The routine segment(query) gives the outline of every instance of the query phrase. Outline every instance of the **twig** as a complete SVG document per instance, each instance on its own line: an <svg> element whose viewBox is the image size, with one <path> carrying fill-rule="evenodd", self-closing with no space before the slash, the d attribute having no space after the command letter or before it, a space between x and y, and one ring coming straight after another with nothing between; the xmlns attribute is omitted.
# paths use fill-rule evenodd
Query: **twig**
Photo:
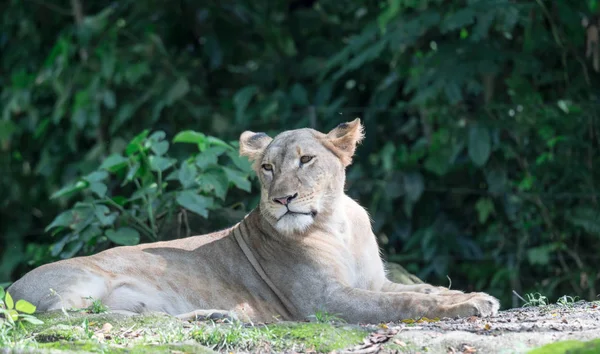
<svg viewBox="0 0 600 354"><path fill-rule="evenodd" d="M526 300L522 297L514 290L512 290L512 293L518 298L524 302L527 303L527 300Z"/></svg>

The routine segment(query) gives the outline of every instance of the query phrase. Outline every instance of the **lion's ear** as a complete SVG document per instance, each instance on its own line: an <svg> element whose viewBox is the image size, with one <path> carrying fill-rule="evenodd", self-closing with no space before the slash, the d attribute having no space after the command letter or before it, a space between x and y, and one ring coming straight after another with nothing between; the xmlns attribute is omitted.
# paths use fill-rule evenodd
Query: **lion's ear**
<svg viewBox="0 0 600 354"><path fill-rule="evenodd" d="M347 166L351 164L353 155L354 155L357 144L361 142L364 137L363 127L359 118L357 118L350 122L340 124L328 133L326 137L327 140L334 148L333 152L340 158L344 166Z"/></svg>
<svg viewBox="0 0 600 354"><path fill-rule="evenodd" d="M246 156L251 162L259 158L262 153L272 140L273 139L266 134L261 132L257 133L250 131L246 131L241 134L239 142L239 151L241 156Z"/></svg>

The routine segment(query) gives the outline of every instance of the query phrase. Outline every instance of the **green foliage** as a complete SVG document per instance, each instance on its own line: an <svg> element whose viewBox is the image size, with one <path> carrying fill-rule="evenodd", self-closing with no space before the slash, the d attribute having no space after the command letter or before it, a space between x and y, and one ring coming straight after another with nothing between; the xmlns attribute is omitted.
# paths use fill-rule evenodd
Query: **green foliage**
<svg viewBox="0 0 600 354"><path fill-rule="evenodd" d="M317 323L332 323L334 322L343 323L345 322L339 315L331 314L325 311L319 310L312 316L309 316L314 318Z"/></svg>
<svg viewBox="0 0 600 354"><path fill-rule="evenodd" d="M192 144L195 150L179 160L168 156L170 145L163 130L151 134L146 129L124 146L124 153L114 153L103 160L98 169L84 176L55 192L52 199L74 194L85 195L85 201L75 203L74 207L59 214L45 230L63 236L52 248L52 255L67 259L78 252L93 253L103 243L110 242L117 245L135 245L142 241L156 241L164 234L170 232L177 220L184 220L177 228L186 227L186 236L190 235L190 227L182 216L189 212L195 213L204 218L208 218L210 210L221 208L229 189L233 187L250 192L249 164L240 160L234 147L222 140L193 131L180 132L173 139L174 143Z"/></svg>
<svg viewBox="0 0 600 354"><path fill-rule="evenodd" d="M25 322L35 325L42 324L44 323L33 315L37 308L32 304L25 300L21 299L15 302L10 293L4 290L4 288L0 287L0 347L5 343L14 342L16 337L18 327L23 328L23 323Z"/></svg>
<svg viewBox="0 0 600 354"><path fill-rule="evenodd" d="M58 259L92 253L110 247L211 231L239 220L257 201L257 193L249 193L248 162L238 157L233 143L245 129L270 133L306 126L324 130L359 116L366 126L367 137L348 173L348 193L368 209L386 257L427 281L442 285L450 275L457 289L488 291L502 298L504 305L518 306L518 298L509 294L540 291L552 298L566 293L593 301L598 295L598 175L598 77L585 53L585 35L580 16L597 12L597 1L560 0L549 2L399 0L379 2L319 0L307 8L304 2L236 0L230 3L181 1L170 7L158 2L58 1L53 3L12 0L3 7L0 74L0 226L1 242L0 281L13 280L33 267ZM81 3L83 12L73 16L73 4Z"/></svg>
<svg viewBox="0 0 600 354"><path fill-rule="evenodd" d="M548 299L547 297L539 293L527 293L529 294L525 294L526 300L525 304L523 304L523 307L538 306L545 306L549 304Z"/></svg>
<svg viewBox="0 0 600 354"><path fill-rule="evenodd" d="M109 308L103 303L101 299L96 299L89 297L87 299L93 302L91 304L87 309L87 311L94 314L98 314L108 312Z"/></svg>
<svg viewBox="0 0 600 354"><path fill-rule="evenodd" d="M363 341L367 333L361 329L353 328L340 328L328 323L292 323L263 326L245 326L238 322L228 325L202 326L192 332L192 338L203 345L219 351L226 351L255 350L267 344L276 351L285 351L291 347L296 349L321 352L329 352L349 347Z"/></svg>
<svg viewBox="0 0 600 354"><path fill-rule="evenodd" d="M559 353L582 354L590 354L598 352L600 349L600 340L597 339L585 342L574 340L570 340L560 341L542 346L543 347L536 348L528 352L530 354L546 354Z"/></svg>

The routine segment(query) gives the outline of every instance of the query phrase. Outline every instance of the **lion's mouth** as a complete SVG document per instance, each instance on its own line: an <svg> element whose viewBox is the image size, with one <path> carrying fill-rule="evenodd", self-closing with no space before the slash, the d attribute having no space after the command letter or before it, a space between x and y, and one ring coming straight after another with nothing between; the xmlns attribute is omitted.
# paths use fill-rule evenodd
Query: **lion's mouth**
<svg viewBox="0 0 600 354"><path fill-rule="evenodd" d="M303 215L310 216L314 218L317 214L317 211L313 210L309 212L305 212L293 211L288 209L278 220L279 220L288 215Z"/></svg>

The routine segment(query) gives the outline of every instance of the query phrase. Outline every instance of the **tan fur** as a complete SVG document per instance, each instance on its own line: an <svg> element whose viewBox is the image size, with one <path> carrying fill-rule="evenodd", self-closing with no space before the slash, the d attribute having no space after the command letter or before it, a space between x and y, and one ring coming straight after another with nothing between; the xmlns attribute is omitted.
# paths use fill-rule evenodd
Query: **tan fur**
<svg viewBox="0 0 600 354"><path fill-rule="evenodd" d="M9 288L14 298L31 300L42 311L89 306L88 296L101 300L112 310L134 313L160 311L186 318L218 312L224 312L251 321L303 320L320 311L336 314L350 322L380 322L422 317L488 316L497 313L499 302L485 293L464 293L424 284L407 286L393 283L386 279L384 268L367 212L344 193L345 167L350 163L357 144L364 135L359 119L339 126L327 134L310 129L302 129L283 132L273 139L263 134L244 132L240 138L240 153L252 160L261 184L261 200L259 206L234 227L216 233L172 241L114 248L92 256L75 258L42 266L30 272ZM308 163L300 164L303 155ZM297 213L287 215L288 209ZM59 296L51 294L54 289Z"/></svg>

